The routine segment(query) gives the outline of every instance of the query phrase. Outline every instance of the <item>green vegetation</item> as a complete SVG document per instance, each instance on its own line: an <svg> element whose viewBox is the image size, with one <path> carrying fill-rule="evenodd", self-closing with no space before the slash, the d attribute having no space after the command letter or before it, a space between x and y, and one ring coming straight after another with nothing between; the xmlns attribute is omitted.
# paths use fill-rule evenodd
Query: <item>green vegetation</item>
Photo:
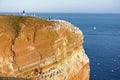
<svg viewBox="0 0 120 80"><path fill-rule="evenodd" d="M25 17L21 16L10 16L7 20L11 26L12 27L14 27L12 28L16 31L14 32L19 32L20 29L19 24L20 22L24 21Z"/></svg>

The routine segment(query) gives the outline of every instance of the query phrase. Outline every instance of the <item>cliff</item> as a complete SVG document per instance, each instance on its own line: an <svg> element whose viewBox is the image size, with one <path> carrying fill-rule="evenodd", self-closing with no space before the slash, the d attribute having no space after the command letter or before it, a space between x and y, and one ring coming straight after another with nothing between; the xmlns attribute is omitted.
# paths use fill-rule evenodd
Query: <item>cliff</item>
<svg viewBox="0 0 120 80"><path fill-rule="evenodd" d="M83 43L83 36L81 31L76 27L69 23L65 21L55 20L50 20L50 21L43 19L32 17L15 16L9 15L10 16L1 15L0 18L0 75L1 79L6 78L9 80L12 79L9 77L13 77L21 80L21 78L33 80L89 80L90 73L89 60L85 53L82 45Z"/></svg>

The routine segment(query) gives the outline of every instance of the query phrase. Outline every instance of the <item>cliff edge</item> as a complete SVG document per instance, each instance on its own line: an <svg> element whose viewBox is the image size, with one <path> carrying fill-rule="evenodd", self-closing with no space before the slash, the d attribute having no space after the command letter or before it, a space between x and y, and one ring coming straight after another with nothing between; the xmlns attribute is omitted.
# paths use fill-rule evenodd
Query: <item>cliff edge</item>
<svg viewBox="0 0 120 80"><path fill-rule="evenodd" d="M90 72L89 60L87 56L84 51L82 44L83 44L83 35L81 31L76 27L69 23L65 21L59 20L47 20L33 17L25 16L20 16L4 15L0 15L0 79L6 78L8 80L13 80L9 77L13 77L21 80L21 78L25 79L36 80L89 80Z"/></svg>

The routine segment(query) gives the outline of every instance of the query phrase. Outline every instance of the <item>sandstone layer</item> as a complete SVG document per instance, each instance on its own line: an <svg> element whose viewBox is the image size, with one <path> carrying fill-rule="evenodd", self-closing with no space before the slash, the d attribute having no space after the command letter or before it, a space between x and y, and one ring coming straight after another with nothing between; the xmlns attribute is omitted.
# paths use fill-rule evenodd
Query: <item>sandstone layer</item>
<svg viewBox="0 0 120 80"><path fill-rule="evenodd" d="M32 17L15 16L9 15L10 16L1 15L0 18L0 75L1 79L6 77L13 77L18 79L21 78L33 80L89 80L90 73L89 60L87 56L84 51L82 44L83 44L83 36L81 31L76 27L69 23L65 21L55 20L48 20Z"/></svg>

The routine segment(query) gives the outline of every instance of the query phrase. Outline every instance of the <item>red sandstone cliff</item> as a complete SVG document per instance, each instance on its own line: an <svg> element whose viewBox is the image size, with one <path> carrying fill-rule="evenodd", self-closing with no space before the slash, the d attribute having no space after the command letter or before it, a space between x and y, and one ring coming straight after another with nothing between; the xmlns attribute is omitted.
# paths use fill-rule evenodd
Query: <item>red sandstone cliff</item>
<svg viewBox="0 0 120 80"><path fill-rule="evenodd" d="M82 32L71 24L67 22L63 21L54 21L48 21L46 20L33 17L12 16L0 16L0 77L14 77L18 79L21 78L31 79L36 80L89 80L90 73L89 60L85 53L82 45L83 43L83 37Z"/></svg>

